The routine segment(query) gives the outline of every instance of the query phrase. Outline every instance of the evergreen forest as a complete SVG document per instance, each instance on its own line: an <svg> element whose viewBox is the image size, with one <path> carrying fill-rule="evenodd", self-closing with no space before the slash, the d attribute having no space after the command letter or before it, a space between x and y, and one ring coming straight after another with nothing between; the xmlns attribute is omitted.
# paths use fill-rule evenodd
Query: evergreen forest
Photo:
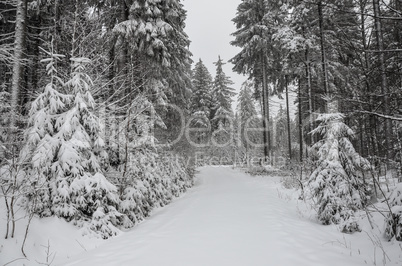
<svg viewBox="0 0 402 266"><path fill-rule="evenodd" d="M6 210L0 220L0 226L6 228L5 239L13 238L17 230L25 232L22 254L32 218L58 217L84 230L86 235L107 239L133 227L152 214L152 210L166 205L193 187L198 167L209 165L233 166L253 175L284 175L287 185L298 190L301 198L315 207L317 220L322 224L340 224L342 232L350 233L362 231L356 213L360 211L369 212L377 202L387 203L383 213L385 239L402 240L402 0L240 0L233 21L235 28L231 44L240 50L233 58L222 58L219 54L215 55L214 69L208 69L202 58L192 58L190 39L186 32L187 12L181 0L63 0L5 0L0 3L0 205ZM245 79L238 88L223 66L228 66ZM29 225L25 228L17 227L18 211L22 209ZM274 97L280 101L279 108L271 106Z"/></svg>

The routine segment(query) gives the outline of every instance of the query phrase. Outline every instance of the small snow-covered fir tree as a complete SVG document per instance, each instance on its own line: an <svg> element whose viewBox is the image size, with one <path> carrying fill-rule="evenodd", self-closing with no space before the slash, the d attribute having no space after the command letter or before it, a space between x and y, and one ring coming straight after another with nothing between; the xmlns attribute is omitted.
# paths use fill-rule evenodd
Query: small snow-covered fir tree
<svg viewBox="0 0 402 266"><path fill-rule="evenodd" d="M342 232L352 232L360 230L359 226L354 217L354 212L365 207L370 198L371 188L369 181L364 178L363 173L370 168L370 163L356 152L350 140L354 136L354 132L343 121L344 115L337 111L337 103L335 101L328 103L329 113L320 114L317 119L320 123L318 127L311 132L313 134L320 134L323 138L312 146L318 158L315 169L310 176L308 180L311 196L315 198L318 209L318 220L324 224L343 224Z"/></svg>
<svg viewBox="0 0 402 266"><path fill-rule="evenodd" d="M58 75L56 68L56 62L65 56L52 53L47 53L50 57L41 61L46 64L46 69L50 79L49 83L45 86L44 91L38 95L36 99L32 102L29 113L28 128L25 132L26 144L21 153L21 160L26 162L29 167L29 178L28 182L31 183L32 190L28 193L28 197L31 203L36 200L37 204L32 210L40 216L50 216L53 214L51 210L51 201L52 185L54 182L54 171L51 167L55 160L55 155L59 148L59 143L58 139L53 137L56 133L55 125L56 119L66 110L66 103L71 102L71 95L63 94L59 92L64 85L64 83Z"/></svg>
<svg viewBox="0 0 402 266"><path fill-rule="evenodd" d="M84 225L104 238L117 234L117 230L114 226L121 215L117 212L116 207L118 199L116 195L116 187L107 180L103 174L100 161L106 154L103 150L103 141L100 137L99 121L93 112L95 104L90 92L92 82L89 76L84 73L84 65L90 62L87 58L71 58L72 70L72 78L65 83L57 75L55 61L62 56L50 53L50 58L42 61L48 63L46 67L51 80L46 86L43 93L38 96L33 103L29 114L30 118L29 122L30 126L26 132L27 144L23 152L25 158L30 167L30 181L35 189L30 196L39 198L35 211L41 216L55 215L76 223Z"/></svg>

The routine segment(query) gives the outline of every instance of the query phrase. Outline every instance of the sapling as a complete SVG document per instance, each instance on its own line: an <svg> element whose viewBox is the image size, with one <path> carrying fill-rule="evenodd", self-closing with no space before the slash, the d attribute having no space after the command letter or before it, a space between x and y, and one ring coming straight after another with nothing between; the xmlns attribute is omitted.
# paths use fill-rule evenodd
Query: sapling
<svg viewBox="0 0 402 266"><path fill-rule="evenodd" d="M310 133L319 135L323 138L313 145L312 149L316 156L315 168L308 179L308 185L311 196L316 200L316 204L318 208L318 220L324 224L342 224L342 231L349 233L360 230L358 223L354 216L356 211L365 207L369 201L372 189L369 181L365 179L362 173L370 169L370 163L356 152L350 140L354 135L354 131L343 122L344 114L337 112L337 102L329 102L329 112L320 114L317 119L319 126Z"/></svg>

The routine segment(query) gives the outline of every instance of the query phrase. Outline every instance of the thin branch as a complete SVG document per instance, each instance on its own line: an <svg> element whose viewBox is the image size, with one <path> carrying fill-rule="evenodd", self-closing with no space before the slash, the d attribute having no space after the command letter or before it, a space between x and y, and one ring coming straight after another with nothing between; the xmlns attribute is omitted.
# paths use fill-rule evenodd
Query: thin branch
<svg viewBox="0 0 402 266"><path fill-rule="evenodd" d="M16 261L21 260L29 260L26 258L18 258L16 259L15 259L9 262L4 264L3 266L9 265L10 264Z"/></svg>
<svg viewBox="0 0 402 266"><path fill-rule="evenodd" d="M402 117L398 117L387 115L382 114L374 112L366 111L355 111L358 113L362 113L374 115L380 117L387 119L393 120L396 121L402 121Z"/></svg>
<svg viewBox="0 0 402 266"><path fill-rule="evenodd" d="M382 51L376 50L365 50L365 52L374 53L379 53L394 52L402 52L402 49L391 49L389 50L380 50Z"/></svg>

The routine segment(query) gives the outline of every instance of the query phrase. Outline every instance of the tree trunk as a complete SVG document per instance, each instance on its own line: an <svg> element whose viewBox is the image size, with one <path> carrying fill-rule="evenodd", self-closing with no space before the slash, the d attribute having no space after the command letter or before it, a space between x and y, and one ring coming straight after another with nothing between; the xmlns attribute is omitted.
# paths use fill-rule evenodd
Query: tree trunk
<svg viewBox="0 0 402 266"><path fill-rule="evenodd" d="M313 130L314 121L313 114L313 96L311 80L311 74L310 61L309 50L307 47L305 52L306 60L306 71L307 85L308 93L309 121L309 131ZM310 140L311 146L314 142L314 137L311 133L310 135Z"/></svg>
<svg viewBox="0 0 402 266"><path fill-rule="evenodd" d="M301 88L301 84L300 79L299 77L298 92L298 102L299 128L299 150L300 162L303 162L303 132L302 113L302 105Z"/></svg>
<svg viewBox="0 0 402 266"><path fill-rule="evenodd" d="M35 22L35 28L36 26L35 33L35 41L33 47L33 51L32 53L34 57L32 65L33 67L31 75L32 79L32 83L31 85L32 87L30 91L31 94L29 100L31 99L32 95L36 95L34 94L39 91L40 62L40 52L39 48L41 44L41 40L40 35L42 31L41 29L42 27L42 21L41 16L37 15Z"/></svg>
<svg viewBox="0 0 402 266"><path fill-rule="evenodd" d="M291 140L290 122L290 116L289 99L288 84L288 80L286 75L285 77L285 81L286 97L287 115L287 120L288 138L288 144L289 160L293 159L292 158Z"/></svg>
<svg viewBox="0 0 402 266"><path fill-rule="evenodd" d="M71 49L71 57L78 57L80 56L79 51L77 54L76 51L78 48L77 32L78 16L78 4L79 6L78 0L75 0L74 8L73 27L72 37L71 44L72 48ZM71 66L72 68L72 65Z"/></svg>
<svg viewBox="0 0 402 266"><path fill-rule="evenodd" d="M370 66L367 52L365 51L368 49L366 31L365 16L366 0L360 0L359 4L360 8L361 37L363 48L363 56L364 54L363 60L364 60L363 64L364 70L363 70L365 78L365 83L366 91L370 93L369 97L369 101L370 111L373 111L375 107L374 106L375 100L373 96L374 92L370 86L369 77L369 72ZM367 153L372 156L379 154L377 137L376 126L376 119L374 115L369 115L369 122L370 126L368 126L369 130L367 139L369 144L370 144Z"/></svg>
<svg viewBox="0 0 402 266"><path fill-rule="evenodd" d="M262 70L262 95L263 101L262 99L263 111L263 116L264 138L264 154L265 160L268 160L270 153L271 148L270 146L270 142L269 121L269 100L267 84L266 76L265 55L265 51L264 53L261 60Z"/></svg>
<svg viewBox="0 0 402 266"><path fill-rule="evenodd" d="M326 60L325 43L325 39L323 25L323 19L322 4L322 0L318 1L318 8L319 24L320 44L321 54L322 74L322 79L323 79L322 83L324 90L324 92L327 96L330 92L329 91L328 85L327 64ZM328 106L326 104L326 111L328 110Z"/></svg>
<svg viewBox="0 0 402 266"><path fill-rule="evenodd" d="M115 83L115 73L114 69L115 61L115 48L116 38L113 38L111 42L109 43L111 44L110 49L108 53L108 62L109 66L108 73L108 82L109 82L107 91L106 89L103 96L104 99L105 109L105 142L107 147L111 146L110 145L111 127L110 123L111 124L113 120L112 118L116 115L116 112L112 113L112 106L110 105L113 101L112 102L112 97L114 92L115 86L114 81Z"/></svg>
<svg viewBox="0 0 402 266"><path fill-rule="evenodd" d="M11 94L11 116L10 127L13 132L17 124L17 118L20 112L19 107L19 96L22 82L23 62L25 46L26 26L26 18L27 0L17 0L16 26L15 31L14 56L14 60L12 77Z"/></svg>
<svg viewBox="0 0 402 266"><path fill-rule="evenodd" d="M118 90L118 93L116 93L116 97L121 97L118 99L123 99L125 100L119 101L120 105L116 100L115 109L115 120L114 122L119 132L122 132L120 128L120 121L121 117L125 117L126 109L118 108L121 106L125 106L130 107L126 96L127 92L126 90L128 86L127 81L127 44L127 39L123 36L118 36L115 48L119 49L115 51L116 61L116 69L117 79L116 86L115 90ZM122 0L120 8L120 17L119 22L123 22L128 20L128 8L124 0L123 2ZM120 161L120 146L119 133L116 134L117 149L117 153L118 161Z"/></svg>
<svg viewBox="0 0 402 266"><path fill-rule="evenodd" d="M376 38L379 54L379 61L381 73L381 93L383 96L383 109L384 115L390 115L389 98L389 94L387 82L386 70L385 63L383 38L382 27L380 16L379 0L373 0L373 7L375 23L375 28ZM390 119L385 119L384 128L385 151L387 163L391 157L391 150L390 143L389 139L391 131L390 131L392 127Z"/></svg>
<svg viewBox="0 0 402 266"><path fill-rule="evenodd" d="M121 87L123 95L122 94L123 97L129 95L130 95L130 84L128 84L129 78L129 71L131 71L131 69L129 69L128 54L128 41L130 41L125 38L127 37L122 37L121 40L122 42L118 52L117 51L118 57L117 61L118 63L118 68L119 78L121 81ZM124 0L121 6L121 15L120 22L128 21L129 17L129 8L126 3ZM124 105L125 104L130 104L130 97L125 97Z"/></svg>

